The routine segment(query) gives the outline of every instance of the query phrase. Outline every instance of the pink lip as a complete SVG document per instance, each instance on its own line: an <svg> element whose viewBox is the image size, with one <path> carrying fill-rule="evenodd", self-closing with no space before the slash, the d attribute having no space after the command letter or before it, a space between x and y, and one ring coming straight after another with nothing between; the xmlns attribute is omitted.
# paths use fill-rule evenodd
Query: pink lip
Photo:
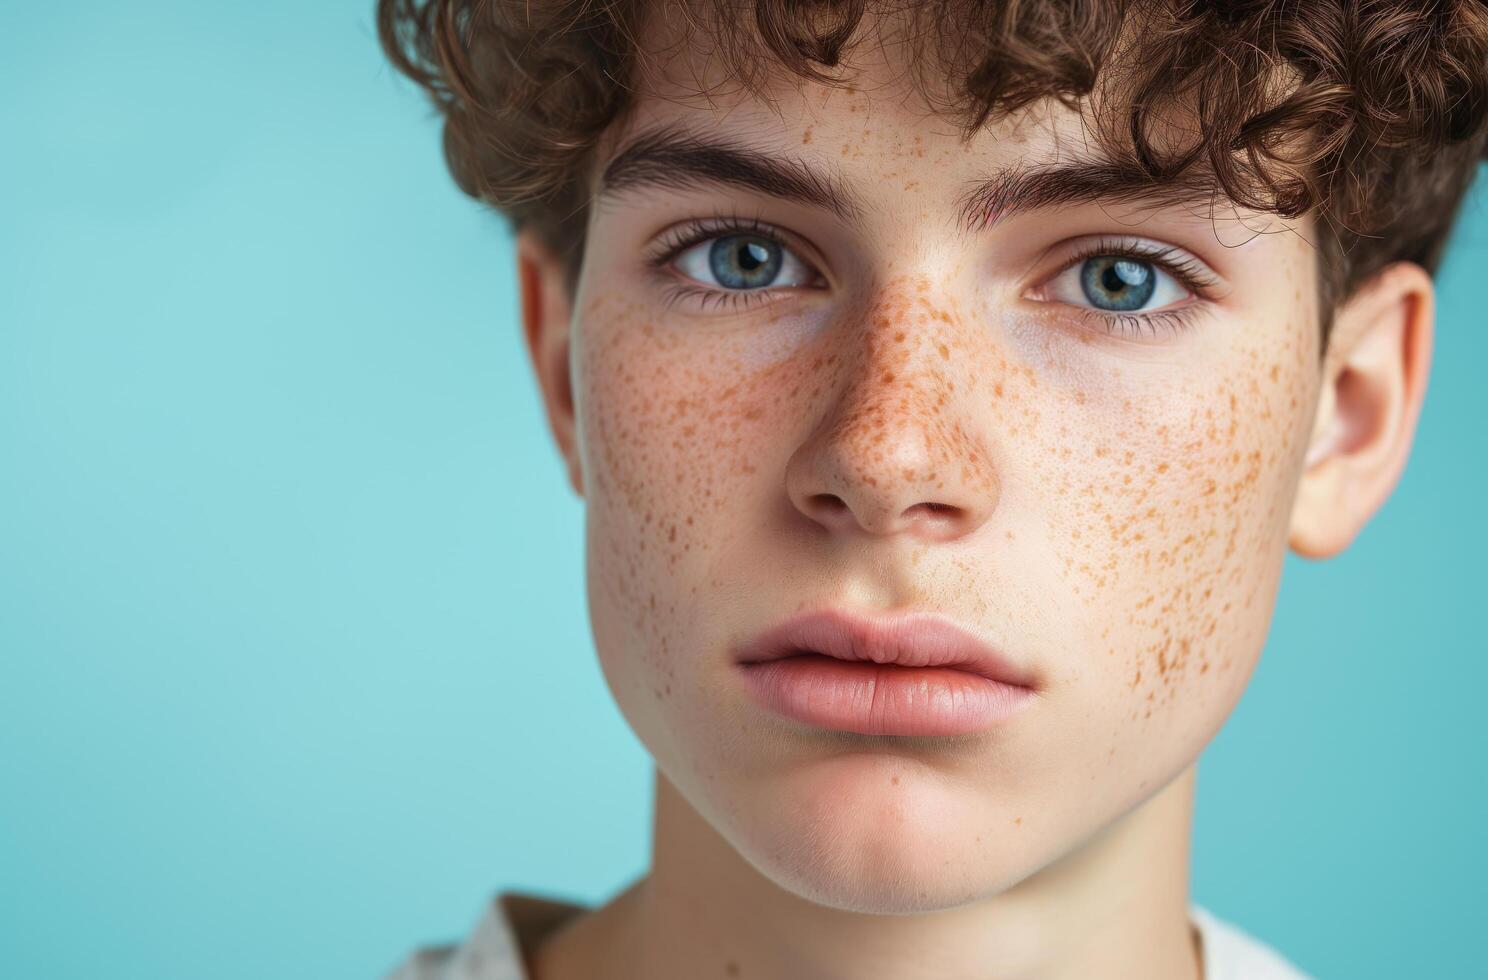
<svg viewBox="0 0 1488 980"><path fill-rule="evenodd" d="M766 631L741 648L736 656L754 697L767 709L814 726L865 734L910 735L952 735L987 730L1036 698L1032 673L1012 663L992 647L944 617L926 613L883 615L856 614L843 609L828 609L793 617Z"/></svg>

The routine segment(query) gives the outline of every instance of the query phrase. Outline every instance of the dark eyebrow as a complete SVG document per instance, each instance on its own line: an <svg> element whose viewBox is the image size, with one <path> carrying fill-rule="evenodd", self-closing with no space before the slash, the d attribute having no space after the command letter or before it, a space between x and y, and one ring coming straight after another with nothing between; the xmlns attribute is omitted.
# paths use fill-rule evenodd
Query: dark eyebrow
<svg viewBox="0 0 1488 980"><path fill-rule="evenodd" d="M964 227L974 231L984 229L1016 214L1053 207L1106 202L1145 202L1153 206L1173 206L1214 201L1220 195L1217 183L1206 169L1194 167L1175 175L1154 175L1136 163L1087 158L1043 166L1012 165L976 182L962 198L960 216Z"/></svg>
<svg viewBox="0 0 1488 980"><path fill-rule="evenodd" d="M828 210L844 218L857 217L865 208L837 176L804 162L726 139L717 139L670 127L648 131L629 143L607 163L599 179L599 195L614 194L639 186L684 189L713 184L729 184ZM1015 214L1054 207L1104 202L1141 201L1158 207L1213 201L1218 187L1207 170L1192 167L1176 176L1151 174L1136 163L1102 158L1078 158L1054 164L1031 166L1018 162L981 178L960 198L959 218L963 226L973 231L987 228Z"/></svg>
<svg viewBox="0 0 1488 980"><path fill-rule="evenodd" d="M599 179L599 195L614 194L635 187L690 188L712 184L729 184L828 210L846 219L859 215L863 207L835 175L822 171L802 161L727 140L707 138L678 129L666 128L646 133L631 142L610 160Z"/></svg>

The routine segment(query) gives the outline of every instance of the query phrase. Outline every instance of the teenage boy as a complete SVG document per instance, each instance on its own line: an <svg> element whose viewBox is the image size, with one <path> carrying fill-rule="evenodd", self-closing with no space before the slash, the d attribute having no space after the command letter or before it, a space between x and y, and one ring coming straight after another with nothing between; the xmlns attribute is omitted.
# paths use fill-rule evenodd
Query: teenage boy
<svg viewBox="0 0 1488 980"><path fill-rule="evenodd" d="M466 942L413 955L396 976L685 980L702 977L1059 980L1301 977L1281 954L1189 900L1190 829L1196 761L1241 696L1266 639L1285 552L1321 559L1344 550L1392 490L1406 461L1425 388L1434 327L1432 274L1483 149L1488 27L1481 4L784 3L570 3L383 0L379 22L389 55L437 98L453 172L465 190L503 209L517 229L523 331L558 452L586 507L588 604L600 666L623 714L656 761L653 867L599 908L504 891Z"/></svg>

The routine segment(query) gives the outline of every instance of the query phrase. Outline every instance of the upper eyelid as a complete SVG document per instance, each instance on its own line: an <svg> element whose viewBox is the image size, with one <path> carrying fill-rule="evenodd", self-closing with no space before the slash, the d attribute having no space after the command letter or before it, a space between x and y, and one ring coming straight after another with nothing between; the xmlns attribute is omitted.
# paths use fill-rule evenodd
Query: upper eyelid
<svg viewBox="0 0 1488 980"><path fill-rule="evenodd" d="M768 239L790 252L817 276L830 282L830 276L824 270L824 263L815 256L814 251L796 244L798 237L784 229L758 219L741 219L736 217L717 216L707 219L696 219L675 224L664 230L653 239L657 244L647 263L659 270L667 268L684 252L710 240L736 234L755 234ZM766 287L756 291L761 293L777 287ZM702 283L702 288L713 288Z"/></svg>
<svg viewBox="0 0 1488 980"><path fill-rule="evenodd" d="M1099 236L1089 242L1075 245L1071 256L1063 260L1053 273L1043 278L1036 288L1043 289L1056 278L1087 259L1103 255L1128 255L1153 264L1164 270L1199 299L1208 299L1213 291L1220 287L1222 280L1208 268L1206 263L1177 246L1137 238L1116 239L1105 236Z"/></svg>
<svg viewBox="0 0 1488 980"><path fill-rule="evenodd" d="M696 219L675 224L660 232L653 240L656 244L651 259L657 265L668 263L683 251L705 241L733 234L757 234L769 239L784 247L791 247L791 236L776 227L758 219L720 217Z"/></svg>

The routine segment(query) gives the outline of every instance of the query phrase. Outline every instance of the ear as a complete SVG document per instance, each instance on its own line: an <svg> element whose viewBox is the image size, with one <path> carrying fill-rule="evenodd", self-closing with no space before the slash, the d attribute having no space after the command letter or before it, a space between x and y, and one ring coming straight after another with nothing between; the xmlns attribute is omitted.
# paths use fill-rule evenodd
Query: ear
<svg viewBox="0 0 1488 980"><path fill-rule="evenodd" d="M1312 437L1292 514L1289 544L1300 556L1314 559L1329 558L1344 550L1393 491L1407 461L1426 388L1434 333L1434 288L1428 272L1412 262L1395 262L1361 285L1337 311L1324 363L1323 380Z"/></svg>
<svg viewBox="0 0 1488 980"><path fill-rule="evenodd" d="M564 270L556 254L528 230L517 235L517 256L524 339L541 394L550 430L567 469L570 484L579 496L583 496L582 470L577 449L575 409L570 372L570 334L572 306L564 281Z"/></svg>

